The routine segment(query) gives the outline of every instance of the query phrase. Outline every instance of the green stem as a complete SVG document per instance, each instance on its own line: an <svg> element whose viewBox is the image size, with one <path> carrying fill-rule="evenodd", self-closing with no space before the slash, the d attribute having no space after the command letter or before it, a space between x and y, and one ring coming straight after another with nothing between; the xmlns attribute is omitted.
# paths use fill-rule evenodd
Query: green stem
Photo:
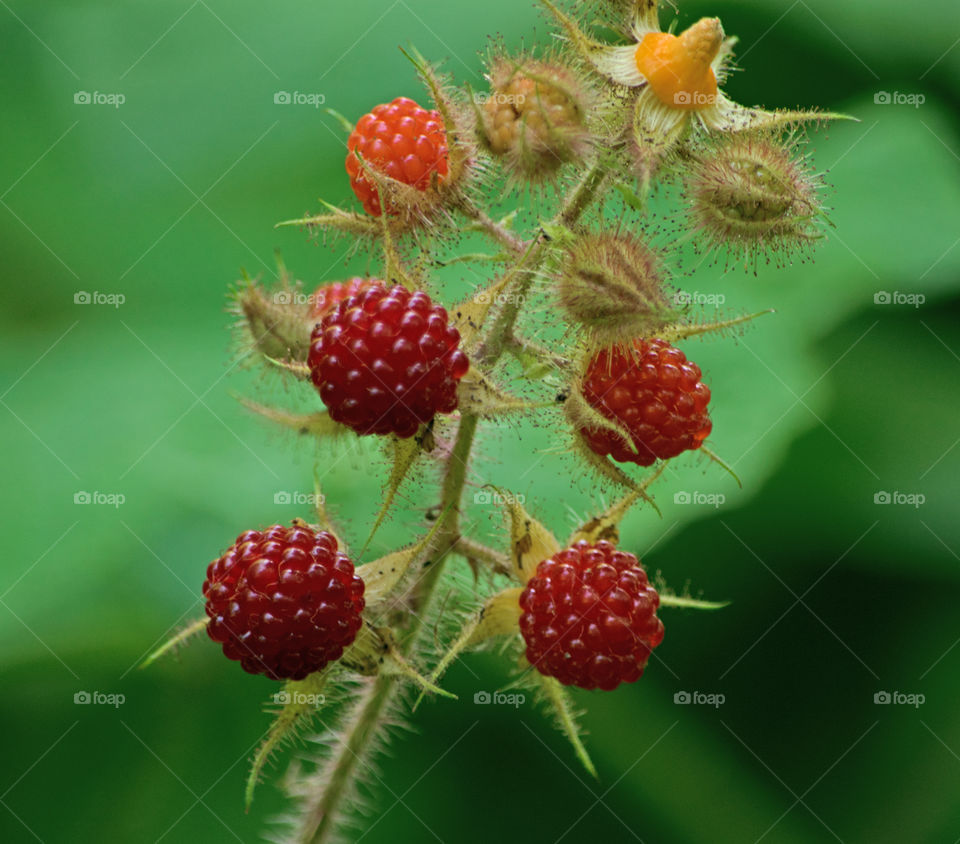
<svg viewBox="0 0 960 844"><path fill-rule="evenodd" d="M466 557L489 566L495 571L502 574L513 575L513 570L506 555L475 540L462 535L457 541L454 550Z"/></svg>
<svg viewBox="0 0 960 844"><path fill-rule="evenodd" d="M343 804L356 769L381 724L383 714L397 690L397 676L380 675L357 701L348 734L332 764L331 779L314 801L310 801L300 826L300 841L306 844L324 844L335 830L338 810ZM463 414L460 421L455 442L446 463L443 480L441 506L444 522L434 537L429 569L414 587L412 612L401 651L406 657L413 648L423 625L422 617L439 582L446 556L463 540L460 535L460 507L479 418L472 414ZM501 357L513 332L519 313L519 305L546 253L547 241L542 232L532 244L515 237L480 211L470 214L487 231L522 256L518 262L520 280L516 283L517 295L503 309L489 330L483 344L483 363L491 366ZM596 164L567 198L556 219L567 225L574 223L588 207L606 178L606 169Z"/></svg>
<svg viewBox="0 0 960 844"><path fill-rule="evenodd" d="M574 225L593 201L596 195L606 180L609 168L598 162L587 172L582 180L565 201L563 208L558 216L558 221L567 226Z"/></svg>
<svg viewBox="0 0 960 844"><path fill-rule="evenodd" d="M383 714L396 689L396 676L381 674L372 681L356 700L348 730L335 756L331 761L329 779L324 788L307 800L298 838L300 844L324 844L335 832L339 811L346 798L357 768L362 764L369 764L362 759L368 744L379 728Z"/></svg>

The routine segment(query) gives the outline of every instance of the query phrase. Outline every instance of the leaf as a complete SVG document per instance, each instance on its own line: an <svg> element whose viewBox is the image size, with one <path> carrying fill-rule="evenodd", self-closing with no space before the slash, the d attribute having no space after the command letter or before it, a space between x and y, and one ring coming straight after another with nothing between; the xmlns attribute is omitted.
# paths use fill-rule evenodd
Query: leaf
<svg viewBox="0 0 960 844"><path fill-rule="evenodd" d="M518 622L521 614L519 598L523 590L520 586L504 590L488 599L483 608L465 623L457 638L447 650L430 675L430 681L436 683L461 653L496 636L515 634L519 632ZM423 697L422 693L413 706L415 710Z"/></svg>
<svg viewBox="0 0 960 844"><path fill-rule="evenodd" d="M361 557L369 545L386 516L395 498L399 488L407 476L421 449L421 436L426 436L426 430L420 435L404 439L394 436L392 440L392 446L393 458L391 472L384 490L384 496L382 504L369 535L360 553Z"/></svg>
<svg viewBox="0 0 960 844"><path fill-rule="evenodd" d="M713 602L660 592L660 607L685 608L707 610L717 610L722 609L730 605L730 601L720 602Z"/></svg>
<svg viewBox="0 0 960 844"><path fill-rule="evenodd" d="M365 583L365 599L368 611L379 607L390 595L410 568L423 560L423 556L443 521L443 514L436 521L430 532L414 545L387 555L379 559L357 567L356 573Z"/></svg>
<svg viewBox="0 0 960 844"><path fill-rule="evenodd" d="M487 287L480 289L467 301L454 307L450 311L451 321L460 333L462 346L469 352L475 347L479 335L492 307L501 300L505 290L514 277L514 273L506 273L498 281Z"/></svg>
<svg viewBox="0 0 960 844"><path fill-rule="evenodd" d="M646 495L646 491L653 482L660 477L666 467L666 462L661 462L660 466L644 480L640 486L632 490L602 514L589 520L578 528L570 538L570 545L582 540L594 544L604 539L616 545L619 540L619 524L633 505L638 499L651 500Z"/></svg>
<svg viewBox="0 0 960 844"><path fill-rule="evenodd" d="M380 236L381 228L377 220L368 216L354 212L348 212L321 200L321 204L329 209L329 213L308 216L279 222L275 224L275 228L294 226L300 226L312 229L331 229L360 237L364 236L371 237Z"/></svg>
<svg viewBox="0 0 960 844"><path fill-rule="evenodd" d="M489 419L510 413L524 412L532 407L529 403L505 392L495 385L476 367L472 366L458 384L459 408L460 412L470 414Z"/></svg>
<svg viewBox="0 0 960 844"><path fill-rule="evenodd" d="M194 636L206 628L210 618L205 616L194 621L177 633L149 655L138 667L142 669L146 668L160 658L184 645Z"/></svg>
<svg viewBox="0 0 960 844"><path fill-rule="evenodd" d="M589 774L595 778L599 777L580 736L580 730L577 719L569 693L555 678L542 675L538 672L534 672L539 682L546 702L558 726L570 741L577 757Z"/></svg>
<svg viewBox="0 0 960 844"><path fill-rule="evenodd" d="M288 681L284 686L283 691L274 695L274 701L283 705L270 728L267 735L254 754L245 790L245 805L248 810L252 802L255 789L263 769L272 756L282 745L291 741L305 728L307 722L316 712L318 703L323 701L322 691L333 668L337 663L333 662L323 669L299 681Z"/></svg>
<svg viewBox="0 0 960 844"><path fill-rule="evenodd" d="M510 547L511 559L515 569L515 575L520 582L525 584L534 574L539 563L557 553L561 550L559 543L551 532L527 512L516 496L498 491L505 504L510 522Z"/></svg>
<svg viewBox="0 0 960 844"><path fill-rule="evenodd" d="M349 432L348 428L331 419L328 412L324 411L308 414L297 414L259 404L243 397L237 396L237 400L249 410L260 415L273 422L295 431L299 434L319 437L331 437L342 436Z"/></svg>

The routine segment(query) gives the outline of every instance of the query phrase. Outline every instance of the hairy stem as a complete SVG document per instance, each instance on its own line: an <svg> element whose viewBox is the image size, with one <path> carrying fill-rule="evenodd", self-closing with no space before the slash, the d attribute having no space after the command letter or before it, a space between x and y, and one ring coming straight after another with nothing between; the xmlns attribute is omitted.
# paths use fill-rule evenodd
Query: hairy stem
<svg viewBox="0 0 960 844"><path fill-rule="evenodd" d="M359 766L368 764L363 758L369 743L378 730L384 713L396 689L396 676L380 674L360 694L356 700L348 721L347 732L329 765L329 778L324 788L315 794L308 796L297 840L303 844L323 844L334 834L340 809L345 801Z"/></svg>
<svg viewBox="0 0 960 844"><path fill-rule="evenodd" d="M325 844L335 830L337 820L358 766L382 723L384 713L398 690L397 677L380 674L358 699L351 713L347 736L332 763L332 775L325 788L307 802L298 840L307 844ZM469 551L499 565L504 562L491 556L492 550L461 536L460 506L479 419L475 414L462 414L455 441L444 470L441 507L443 521L434 538L427 570L412 589L410 619L400 650L406 657L414 646L424 624L423 616L439 581L447 554L458 548L465 553ZM548 240L543 232L531 243L513 235L478 209L466 208L467 212L483 229L520 256L517 265L516 295L509 300L487 332L482 347L484 364L493 365L509 346L520 310L519 305L546 256ZM574 223L590 205L606 178L606 170L597 163L566 199L556 219L566 225Z"/></svg>
<svg viewBox="0 0 960 844"><path fill-rule="evenodd" d="M508 556L469 537L460 536L453 549L469 559L488 565L497 573L511 575L513 571Z"/></svg>

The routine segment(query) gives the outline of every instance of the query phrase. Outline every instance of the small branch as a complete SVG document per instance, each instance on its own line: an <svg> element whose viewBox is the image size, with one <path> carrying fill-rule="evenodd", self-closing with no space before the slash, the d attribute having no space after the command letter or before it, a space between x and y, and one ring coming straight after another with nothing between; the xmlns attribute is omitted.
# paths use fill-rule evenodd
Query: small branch
<svg viewBox="0 0 960 844"><path fill-rule="evenodd" d="M579 184L566 199L557 220L565 226L570 226L575 224L592 202L606 180L608 171L606 167L597 162L587 173Z"/></svg>
<svg viewBox="0 0 960 844"><path fill-rule="evenodd" d="M462 206L463 213L475 222L479 228L517 255L522 255L529 246L526 241L511 232L503 225L494 220L482 210L467 201Z"/></svg>
<svg viewBox="0 0 960 844"><path fill-rule="evenodd" d="M497 573L512 576L513 572L507 555L468 537L462 536L457 541L453 550L472 560L488 565Z"/></svg>

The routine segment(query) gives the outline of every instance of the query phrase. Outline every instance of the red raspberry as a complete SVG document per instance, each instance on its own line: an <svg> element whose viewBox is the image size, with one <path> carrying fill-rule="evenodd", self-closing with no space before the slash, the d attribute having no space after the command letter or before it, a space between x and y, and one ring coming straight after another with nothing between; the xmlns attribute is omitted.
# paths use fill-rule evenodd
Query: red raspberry
<svg viewBox="0 0 960 844"><path fill-rule="evenodd" d="M656 460L674 457L686 450L697 450L713 428L706 409L711 397L710 389L700 381L702 373L697 365L687 360L683 352L661 339L637 339L631 348L616 346L601 351L589 363L583 377L583 393L589 405L607 418L615 421L630 432L637 454L632 451L622 436L608 430L584 429L580 432L591 449L602 456L611 455L615 461L651 466Z"/></svg>
<svg viewBox="0 0 960 844"><path fill-rule="evenodd" d="M448 176L449 162L446 130L442 116L436 111L424 109L411 99L401 97L388 104L379 105L359 120L347 143L349 152L346 161L346 168L355 194L369 215L380 216L382 212L376 185L368 179L354 150L359 150L365 163L380 173L422 191L429 187L434 173L441 182ZM388 214L396 214L396 210L388 205L386 209Z"/></svg>
<svg viewBox="0 0 960 844"><path fill-rule="evenodd" d="M411 293L400 285L389 288L373 282L360 293L343 300L314 327L308 359L311 377L332 418L362 435L394 433L403 439L411 436L437 413L451 413L458 405L457 383L470 367L466 355L459 350L460 333L448 323L448 312L423 292Z"/></svg>
<svg viewBox="0 0 960 844"><path fill-rule="evenodd" d="M345 647L352 643L362 623L364 582L354 574L353 562L338 549L336 538L325 531L316 532L305 525L289 527L275 525L263 531L250 530L240 535L224 555L209 565L203 588L209 622L206 630L213 641L221 643L226 657L240 661L246 672L264 674L272 679L298 680L340 658Z"/></svg>
<svg viewBox="0 0 960 844"><path fill-rule="evenodd" d="M526 658L541 674L554 677L563 684L588 689L612 690L623 682L634 682L641 677L652 650L663 641L664 626L656 614L660 599L635 555L617 550L609 542L601 541L594 545L581 541L541 563L520 597L520 631L526 643Z"/></svg>
<svg viewBox="0 0 960 844"><path fill-rule="evenodd" d="M320 319L333 309L337 304L345 299L358 294L370 283L375 283L379 280L359 277L354 277L345 282L336 282L324 284L318 287L312 297L314 303L311 318Z"/></svg>

